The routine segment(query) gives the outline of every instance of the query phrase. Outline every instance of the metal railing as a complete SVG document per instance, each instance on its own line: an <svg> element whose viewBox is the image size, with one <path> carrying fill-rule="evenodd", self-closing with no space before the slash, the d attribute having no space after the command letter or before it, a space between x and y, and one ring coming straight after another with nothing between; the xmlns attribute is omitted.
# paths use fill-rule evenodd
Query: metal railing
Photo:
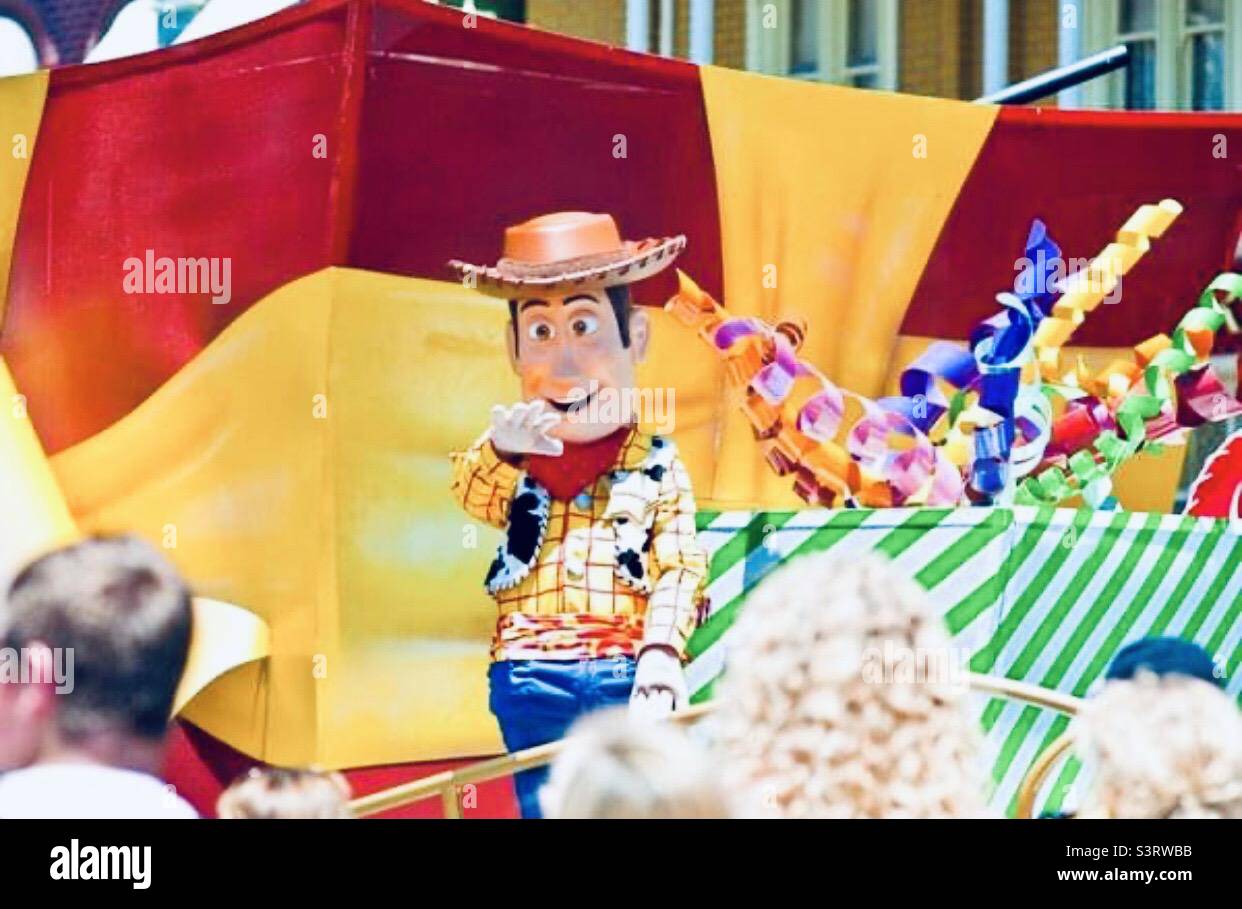
<svg viewBox="0 0 1242 909"><path fill-rule="evenodd" d="M444 771L357 798L350 802L350 808L356 817L366 817L435 797L440 798L445 818L462 819L461 791L465 786L479 784L551 763L564 747L564 739L485 760L458 769ZM1082 699L1027 683L1006 678L968 673L968 683L972 690L1001 697L1008 697L1071 715L1076 715ZM716 704L709 702L692 706L671 715L670 720L685 723L695 722L714 711Z"/></svg>
<svg viewBox="0 0 1242 909"><path fill-rule="evenodd" d="M1071 730L1063 733L1046 748L1028 770L1019 788L1014 816L1022 820L1032 818L1038 793L1049 773L1058 760L1071 749L1076 739L1075 733Z"/></svg>
<svg viewBox="0 0 1242 909"><path fill-rule="evenodd" d="M1071 64L1045 72L995 92L976 99L976 103L1006 104L1013 105L1029 103L1057 93L1062 90L1078 85L1127 66L1129 62L1129 48L1122 44L1107 49Z"/></svg>

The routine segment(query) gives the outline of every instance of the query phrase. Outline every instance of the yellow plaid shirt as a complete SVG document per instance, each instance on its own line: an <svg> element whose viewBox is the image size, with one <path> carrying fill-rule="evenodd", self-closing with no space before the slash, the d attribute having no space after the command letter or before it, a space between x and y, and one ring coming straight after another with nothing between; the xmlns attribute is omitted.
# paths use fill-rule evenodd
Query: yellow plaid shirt
<svg viewBox="0 0 1242 909"><path fill-rule="evenodd" d="M649 595L628 586L615 575L615 536L610 522L603 519L612 485L608 471L571 501L551 500L548 524L535 565L515 587L495 594L500 614L492 647L492 659L578 659L635 654L646 644L667 644L684 656L687 638L695 627L708 567L707 555L696 540L695 503L687 471L678 458L661 480L650 534L647 569L653 585ZM453 494L470 515L497 528L507 529L510 504L524 471L499 457L486 434L466 451L453 453ZM613 469L634 470L641 465L651 449L652 436L633 429L620 450Z"/></svg>

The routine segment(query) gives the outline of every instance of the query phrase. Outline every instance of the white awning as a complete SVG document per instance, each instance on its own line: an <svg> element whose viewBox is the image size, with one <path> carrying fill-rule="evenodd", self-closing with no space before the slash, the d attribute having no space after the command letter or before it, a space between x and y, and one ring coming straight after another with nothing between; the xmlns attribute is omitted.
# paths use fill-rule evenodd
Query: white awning
<svg viewBox="0 0 1242 909"><path fill-rule="evenodd" d="M156 0L133 0L118 13L111 26L96 45L88 51L84 59L86 63L101 62L159 49L158 34L158 5Z"/></svg>
<svg viewBox="0 0 1242 909"><path fill-rule="evenodd" d="M244 25L297 4L300 0L210 0L177 37L173 43L181 44Z"/></svg>

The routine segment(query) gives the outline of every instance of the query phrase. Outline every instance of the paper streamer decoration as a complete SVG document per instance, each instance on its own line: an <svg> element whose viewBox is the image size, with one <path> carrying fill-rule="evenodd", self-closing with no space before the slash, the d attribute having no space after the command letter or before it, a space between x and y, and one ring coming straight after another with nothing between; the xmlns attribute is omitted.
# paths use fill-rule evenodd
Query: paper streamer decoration
<svg viewBox="0 0 1242 909"><path fill-rule="evenodd" d="M810 504L879 507L919 504L1057 504L1079 495L1091 508L1111 507L1111 474L1148 443L1179 441L1191 427L1242 413L1242 405L1227 392L1207 362L1218 329L1237 326L1230 307L1242 294L1242 275L1217 276L1170 337L1160 334L1134 348L1134 362L1118 361L1093 377L1081 362L1066 370L1060 352L1091 311L1119 295L1121 281L1181 213L1182 205L1170 199L1140 207L1085 269L1064 277L1061 251L1041 221L1034 220L1025 245L1025 265L1011 291L996 295L1001 310L971 331L968 350L950 342L935 342L899 376L900 395L873 401L840 388L796 354L807 327L787 322L772 326L756 318L735 318L684 274L666 309L710 344L725 361L727 382L745 392L742 408L777 475L794 475L795 491ZM838 443L850 398L862 412ZM794 389L805 378L818 387L795 407ZM1066 402L1061 415L1054 419L1053 398Z"/></svg>
<svg viewBox="0 0 1242 909"><path fill-rule="evenodd" d="M1151 238L1159 238L1182 212L1182 206L1174 200L1166 199L1155 205L1142 205L1127 221L1118 232L1115 239L1085 269L1067 278L1065 292L1053 307L1048 319L1041 323L1035 339L1039 368L1045 380L1073 384L1073 379L1062 375L1061 349L1088 314L1119 291L1121 279L1151 249Z"/></svg>
<svg viewBox="0 0 1242 909"><path fill-rule="evenodd" d="M1189 428L1242 415L1242 403L1229 394L1208 363L1216 333L1225 326L1237 330L1231 307L1242 295L1242 274L1222 273L1207 286L1194 307L1180 320L1171 337L1159 334L1134 347L1134 362L1117 361L1093 377L1068 376L1068 380L1085 388L1085 395L1070 406L1053 428L1053 457L1046 470L1022 484L1015 499L1020 504L1056 504L1080 492L1090 505L1111 487L1111 475L1130 457L1153 442L1179 443Z"/></svg>
<svg viewBox="0 0 1242 909"><path fill-rule="evenodd" d="M1062 366L1061 350L1090 312L1119 293L1121 278L1151 249L1151 239L1162 235L1183 210L1178 202L1168 199L1154 205L1143 205L1126 221L1112 242L1082 270L1063 278L1064 261L1042 222L1034 221L1024 251L1027 267L1016 277L1014 293L997 295L1003 312L980 324L969 339L980 378L964 391L976 401L941 432L931 431L932 439L943 438L960 467L967 467L961 455L965 438L973 441L968 477L973 502L984 504L1015 501L1057 503L1079 494L1094 508L1109 502L1112 472L1134 452L1102 435L1115 425L1115 415L1085 399L1083 367L1067 373ZM1053 422L1052 398L1067 400L1067 423L1058 430ZM1023 483L1024 492L1013 491L1011 482L1044 470L1049 475ZM1081 453L1084 446L1099 439L1102 446L1099 459ZM1053 442L1065 443L1074 428L1081 433L1072 448L1057 448ZM1143 419L1128 413L1123 417L1136 431Z"/></svg>
<svg viewBox="0 0 1242 909"><path fill-rule="evenodd" d="M830 506L839 504L881 507L905 504L955 504L961 497L961 475L913 420L872 400L840 388L810 364L798 358L797 352L806 331L803 325L786 322L773 327L756 318L734 318L685 274L679 271L679 291L665 307L686 326L693 328L723 357L728 384L744 391L743 409L771 467L780 475L793 475L795 491L810 504ZM845 426L848 399L855 401L862 415L847 427L844 446L834 440ZM796 407L793 395L797 382L809 379L813 391ZM897 447L891 440L895 436L906 438L908 447Z"/></svg>
<svg viewBox="0 0 1242 909"><path fill-rule="evenodd" d="M1060 248L1050 239L1044 223L1034 220L1025 245L1024 267L1015 280L1014 291L997 294L1001 312L979 324L970 334L970 351L945 341L935 343L900 376L901 397L882 399L881 405L911 418L938 443L968 479L971 501L985 505L1011 496L1013 478L1025 476L1039 464L1051 431L1051 404L1040 391L1038 380L1022 382L1023 371L1033 359L1033 341L1037 328L1047 316L1059 292ZM953 388L960 408L947 407L940 383Z"/></svg>

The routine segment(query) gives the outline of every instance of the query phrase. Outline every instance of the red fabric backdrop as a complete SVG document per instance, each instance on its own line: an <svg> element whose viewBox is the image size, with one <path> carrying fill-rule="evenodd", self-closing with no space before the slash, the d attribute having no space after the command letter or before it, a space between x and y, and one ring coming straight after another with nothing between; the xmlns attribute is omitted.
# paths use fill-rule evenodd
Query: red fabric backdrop
<svg viewBox="0 0 1242 909"><path fill-rule="evenodd" d="M1173 197L1186 207L1183 215L1124 280L1118 304L1098 307L1075 335L1074 343L1091 346L1132 346L1161 331L1169 332L1215 274L1232 265L1242 207L1242 157L1235 152L1219 158L1219 149L1236 150L1242 142L1242 114L1210 114L1065 111L1043 108L1003 108L944 226L912 299L902 329L903 334L966 339L972 326L996 312L995 293L1014 284L1014 261L1021 253L1031 218L1043 218L1066 257L1093 258L1138 205ZM1221 333L1217 349L1237 349L1237 339Z"/></svg>

